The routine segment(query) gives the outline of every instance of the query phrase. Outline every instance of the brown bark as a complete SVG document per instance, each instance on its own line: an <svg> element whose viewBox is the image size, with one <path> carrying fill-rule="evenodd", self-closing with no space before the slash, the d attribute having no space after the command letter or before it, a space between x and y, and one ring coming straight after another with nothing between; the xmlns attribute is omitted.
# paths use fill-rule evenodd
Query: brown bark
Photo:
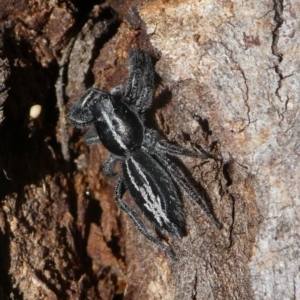
<svg viewBox="0 0 300 300"><path fill-rule="evenodd" d="M299 3L295 1L232 2L228 1L139 1L111 1L107 4L77 7L71 2L40 1L38 5L16 0L13 6L0 4L0 166L2 171L0 177L0 241L1 245L0 268L0 299L114 299L176 299L296 299L300 297L299 262L299 107L300 99ZM160 78L153 107L148 115L148 124L163 133L170 140L187 147L202 147L214 157L206 160L185 158L184 162L190 173L205 189L209 204L224 227L220 232L207 219L204 213L183 192L183 200L187 219L188 235L182 239L168 239L180 259L174 262L141 235L123 212L119 212L114 200L115 181L105 177L99 170L108 154L101 145L89 147L84 145L81 132L67 127L65 113L87 88L93 85L108 90L127 81L127 54L132 46L144 49L157 58L156 70ZM29 116L30 108L35 104L41 105L42 113L36 119Z"/></svg>

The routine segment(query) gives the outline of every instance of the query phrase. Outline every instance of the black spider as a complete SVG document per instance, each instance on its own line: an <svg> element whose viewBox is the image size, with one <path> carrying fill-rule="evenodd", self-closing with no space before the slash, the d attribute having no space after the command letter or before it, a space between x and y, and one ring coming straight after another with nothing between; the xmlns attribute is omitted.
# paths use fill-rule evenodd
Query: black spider
<svg viewBox="0 0 300 300"><path fill-rule="evenodd" d="M203 153L197 153L176 145L171 145L155 131L146 127L144 120L145 112L152 104L154 88L154 69L150 55L141 51L132 49L130 53L129 61L130 69L130 75L125 89L120 86L108 92L94 88L88 89L79 101L74 104L68 115L69 122L74 126L79 128L91 126L85 136L85 141L88 145L100 142L111 152L110 156L103 169L106 175L112 176L117 161L122 160L122 172L119 177L116 189L116 202L129 216L143 235L162 249L171 257L175 259L176 257L173 251L155 237L151 235L136 213L122 198L124 192L128 189L137 206L148 219L159 231L165 230L172 235L179 238L186 234L186 227L185 218L177 187L182 187L188 194L193 201L197 202L216 227L220 229L222 225L213 215L193 186L185 177L181 170L174 164L170 158L180 155L199 157L208 157Z"/></svg>

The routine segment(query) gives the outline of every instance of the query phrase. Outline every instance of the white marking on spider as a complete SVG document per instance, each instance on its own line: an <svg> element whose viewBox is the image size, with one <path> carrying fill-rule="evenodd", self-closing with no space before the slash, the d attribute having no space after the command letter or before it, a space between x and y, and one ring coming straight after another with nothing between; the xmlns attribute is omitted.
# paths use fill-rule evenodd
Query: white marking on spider
<svg viewBox="0 0 300 300"><path fill-rule="evenodd" d="M83 99L85 100L82 100L81 105L81 107L85 107L86 103L91 99L93 99L94 92L92 89L88 95L85 95L87 96Z"/></svg>
<svg viewBox="0 0 300 300"><path fill-rule="evenodd" d="M107 124L111 130L112 134L114 138L120 146L122 149L127 150L127 148L125 144L123 143L122 139L119 134L118 135L114 129L115 127L112 123L110 117L107 113L103 112L103 117L105 120ZM124 128L124 132L126 132L125 130Z"/></svg>
<svg viewBox="0 0 300 300"><path fill-rule="evenodd" d="M128 175L132 184L133 184L137 191L138 191L142 194L142 198L146 200L144 205L154 216L154 217L160 225L161 226L163 226L163 223L167 224L170 222L164 211L164 210L161 205L161 201L160 197L155 195L145 175L141 169L139 168L139 164L132 158L131 157L128 161L125 162L128 171ZM145 183L141 186L137 184L133 175L130 171L128 164L129 160L131 160L136 169L141 177Z"/></svg>

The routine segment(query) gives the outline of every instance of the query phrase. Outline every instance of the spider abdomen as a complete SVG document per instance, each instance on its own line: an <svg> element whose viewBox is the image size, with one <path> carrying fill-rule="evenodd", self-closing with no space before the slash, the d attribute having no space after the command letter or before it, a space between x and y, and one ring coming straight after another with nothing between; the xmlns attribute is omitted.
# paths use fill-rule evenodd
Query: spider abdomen
<svg viewBox="0 0 300 300"><path fill-rule="evenodd" d="M177 189L172 179L166 170L153 158L145 151L140 149L132 153L123 163L123 172L126 186L138 207L148 219L152 221L159 228L165 230L176 237L181 237L186 234L185 223L185 219L182 204L179 197Z"/></svg>

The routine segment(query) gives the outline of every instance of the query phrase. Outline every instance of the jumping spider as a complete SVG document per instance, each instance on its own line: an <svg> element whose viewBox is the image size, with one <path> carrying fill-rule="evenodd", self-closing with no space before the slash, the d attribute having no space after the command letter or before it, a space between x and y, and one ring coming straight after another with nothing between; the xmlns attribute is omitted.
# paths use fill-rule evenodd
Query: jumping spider
<svg viewBox="0 0 300 300"><path fill-rule="evenodd" d="M182 172L172 161L172 157L181 155L204 158L208 156L204 153L196 153L177 145L171 145L155 131L145 126L145 111L151 106L154 92L154 68L150 55L132 48L129 58L130 72L128 81L125 88L119 86L108 92L94 88L89 88L76 104L70 110L68 116L69 122L75 127L79 128L91 126L85 135L85 142L89 145L100 142L112 153L103 168L104 173L109 176L114 175L114 169L117 161L122 161L122 171L118 178L115 195L117 204L125 211L135 224L139 231L148 239L156 244L172 258L176 258L174 252L150 233L131 206L122 200L124 193L128 189L137 206L159 232L165 230L178 239L186 234L186 223L183 208L178 191L178 187L182 187L193 201L197 202L210 220L220 229L222 225L211 212L191 183L187 180Z"/></svg>

